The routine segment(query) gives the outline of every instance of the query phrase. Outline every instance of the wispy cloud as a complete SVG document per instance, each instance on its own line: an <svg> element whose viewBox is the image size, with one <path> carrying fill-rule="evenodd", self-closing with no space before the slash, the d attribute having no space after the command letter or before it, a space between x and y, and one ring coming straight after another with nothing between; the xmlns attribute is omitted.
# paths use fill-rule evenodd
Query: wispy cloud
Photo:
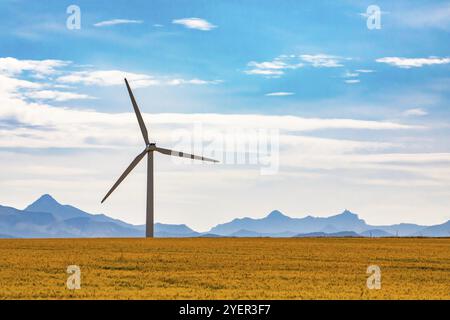
<svg viewBox="0 0 450 320"><path fill-rule="evenodd" d="M269 77L279 77L279 76L284 74L284 72L280 70L268 69L264 69L252 68L254 69L246 70L245 72L246 74L251 75L261 75Z"/></svg>
<svg viewBox="0 0 450 320"><path fill-rule="evenodd" d="M345 59L341 57L326 54L306 55L289 55L283 54L270 61L261 62L251 61L247 65L250 69L243 71L247 74L252 75L262 75L271 78L276 78L281 76L288 70L294 70L308 65L317 68L334 68L344 66L340 63Z"/></svg>
<svg viewBox="0 0 450 320"><path fill-rule="evenodd" d="M297 57L293 55L287 56L289 55L282 55L278 57L271 61L261 62L250 61L247 65L250 69L245 71L246 74L253 75L262 75L272 77L277 77L284 74L285 70L291 69L291 70L299 68L303 66L304 64L298 61Z"/></svg>
<svg viewBox="0 0 450 320"><path fill-rule="evenodd" d="M323 67L330 68L341 67L344 65L341 63L344 59L341 57L332 55L322 54L316 54L314 55L300 55L301 59L306 62L310 63L313 67Z"/></svg>
<svg viewBox="0 0 450 320"><path fill-rule="evenodd" d="M11 57L6 58L0 58L0 84L3 90L3 94L18 98L25 98L35 100L44 100L61 102L71 100L92 99L94 98L84 94L48 89L49 88L59 88L58 84L50 84L41 81L59 74L63 71L59 69L72 63L68 61L54 60L21 60ZM34 78L41 82L35 82L27 80L21 79L22 74L29 74Z"/></svg>
<svg viewBox="0 0 450 320"><path fill-rule="evenodd" d="M409 69L415 67L421 67L429 65L433 65L450 64L450 58L447 57L443 58L438 57L418 58L391 57L385 57L383 58L376 59L376 62L389 64L389 65L401 68Z"/></svg>
<svg viewBox="0 0 450 320"><path fill-rule="evenodd" d="M376 71L369 69L368 69L357 69L356 72L361 73L372 73Z"/></svg>
<svg viewBox="0 0 450 320"><path fill-rule="evenodd" d="M43 84L26 80L20 79L15 78L8 75L5 75L0 73L0 89L2 94L4 95L8 95L8 96L15 93L17 89L41 89L43 86Z"/></svg>
<svg viewBox="0 0 450 320"><path fill-rule="evenodd" d="M0 73L11 75L16 75L26 71L31 73L33 75L39 77L46 76L57 73L57 69L71 64L71 61L54 60L50 59L44 60L21 60L11 57L7 57L5 58L0 58Z"/></svg>
<svg viewBox="0 0 450 320"><path fill-rule="evenodd" d="M153 126L158 127L158 139L169 146L173 141L173 130L184 130L191 133L193 124L201 123L207 136L230 131L230 123L237 131L284 128L280 138L280 146L283 151L280 160L284 166L306 170L356 170L365 169L370 170L383 168L390 169L415 171L417 167L407 168L415 163L423 167L424 163L450 162L450 154L392 154L378 153L396 146L390 142L327 138L301 135L302 132L343 129L350 130L415 130L421 127L392 122L351 119L316 118L305 118L294 116L287 116L244 114L150 114L143 113L143 117ZM137 147L141 141L136 138L136 121L133 112L119 113L111 113L56 107L46 104L28 102L13 93L21 92L19 88L6 89L0 85L0 122L15 121L24 125L4 127L0 136L0 148L72 148L88 150L101 150L106 153L110 149L124 148L126 146ZM427 171L422 174L433 174ZM69 154L66 159L72 159Z"/></svg>
<svg viewBox="0 0 450 320"><path fill-rule="evenodd" d="M17 147L29 146L34 148L41 147L58 147L64 140L73 142L74 147L100 147L111 146L117 141L123 140L123 136L133 136L126 131L135 129L135 120L132 113L111 114L99 112L56 107L38 102L29 102L23 98L28 96L28 91L24 89L41 90L38 97L62 100L76 96L59 96L53 92L42 91L40 86L50 86L43 84L35 85L31 82L0 75L0 120L14 119L25 123L31 127L53 127L52 132L43 132L30 129L17 128L5 135L1 135L4 139L0 138L0 146ZM153 114L152 119L153 124L166 123L168 128L177 127L182 125L187 126L193 123L202 123L211 128L226 131L230 124L237 128L256 128L277 129L282 128L287 132L300 132L331 129L384 130L401 130L416 129L421 127L392 122L360 120L356 119L339 119L305 118L293 116L213 114ZM60 139L52 139L55 135L66 138ZM93 130L81 130L87 126ZM98 83L98 79L94 77L94 83ZM122 84L121 76L118 81Z"/></svg>
<svg viewBox="0 0 450 320"><path fill-rule="evenodd" d="M0 58L0 90L3 97L9 97L13 99L31 100L39 103L43 101L47 102L61 102L73 100L79 100L94 99L96 98L83 93L71 92L71 90L76 89L76 85L108 86L123 85L123 79L127 78L135 88L143 87L156 86L205 85L213 85L221 83L221 80L207 80L195 78L188 79L161 75L157 76L128 72L117 70L91 70L92 66L73 65L70 61L52 60L22 60L10 57L8 58ZM73 71L73 69L86 69L90 70L78 71ZM70 66L69 70L65 69L66 66Z"/></svg>
<svg viewBox="0 0 450 320"><path fill-rule="evenodd" d="M428 112L425 110L421 108L412 108L414 109L409 109L403 112L403 115L408 116L424 116L428 115Z"/></svg>
<svg viewBox="0 0 450 320"><path fill-rule="evenodd" d="M159 82L151 76L144 74L133 73L116 70L100 70L98 71L81 71L73 72L63 76L57 78L56 81L58 82L70 84L80 84L87 85L108 86L119 85L123 84L123 79L126 78L134 83L134 87L144 87L153 85L157 85Z"/></svg>
<svg viewBox="0 0 450 320"><path fill-rule="evenodd" d="M172 21L173 24L177 24L185 26L187 28L191 29L195 29L203 31L209 31L215 28L217 28L218 27L214 25L206 20L199 18L191 17L193 18L190 18L176 19Z"/></svg>
<svg viewBox="0 0 450 320"><path fill-rule="evenodd" d="M111 19L113 20L108 20L99 22L94 24L95 27L104 27L117 25L128 24L142 24L143 22L142 20L138 20L120 19Z"/></svg>
<svg viewBox="0 0 450 320"><path fill-rule="evenodd" d="M100 70L96 71L80 71L71 73L57 78L55 81L68 84L77 84L103 86L108 86L123 85L123 79L126 78L133 83L133 86L137 88L161 85L174 86L186 84L195 85L199 85L216 84L221 83L221 80L204 80L195 78L191 79L173 78L166 76L155 76L128 72L117 70Z"/></svg>
<svg viewBox="0 0 450 320"><path fill-rule="evenodd" d="M266 96L290 96L296 94L292 92L273 92L271 93L267 93Z"/></svg>
<svg viewBox="0 0 450 320"><path fill-rule="evenodd" d="M359 76L359 73L358 72L354 72L346 71L343 76L345 78L354 78Z"/></svg>
<svg viewBox="0 0 450 320"><path fill-rule="evenodd" d="M69 140L73 148L95 148L114 147L120 141L133 144L136 140L124 138L133 136L132 132L135 128L135 119L132 113L111 114L102 112L56 107L41 101L45 100L62 101L89 97L67 92L63 93L45 89L52 86L52 83L38 83L14 78L0 73L0 122L7 122L13 120L27 126L12 127L0 135L0 147L25 147L40 148L63 147ZM169 137L172 129L178 127L188 127L194 123L201 123L212 130L228 130L231 123L236 128L248 129L253 128L277 129L283 128L284 132L294 135L285 141L294 140L295 132L301 132L330 129L389 130L401 130L416 129L421 127L392 122L359 120L355 119L335 119L305 118L293 116L218 114L155 114L151 116L153 124L164 123L169 130L162 134ZM73 80L102 85L110 74L102 74L102 77L78 78ZM150 79L137 74L134 79L133 86L140 81L146 81ZM109 84L123 83L122 74ZM52 128L52 131L40 130L35 128ZM282 95L287 93L278 92L273 95ZM35 101L27 101L31 97L35 97ZM84 130L87 126L91 130ZM356 145L352 142L349 146Z"/></svg>
<svg viewBox="0 0 450 320"><path fill-rule="evenodd" d="M94 111L89 111L66 108L59 108L48 105L29 104L24 101L13 103L11 99L8 104L0 110L0 121L13 119L25 123L30 128L12 128L7 134L0 137L0 147L21 147L40 148L63 147L70 140L72 148L93 148L116 147L117 141L134 145L135 118L133 113L110 114ZM226 132L230 127L230 122L236 128L248 130L252 128L257 129L277 129L282 128L287 135L283 143L290 143L298 139L295 133L331 129L386 130L406 130L411 129L415 127L397 123L377 121L368 121L352 119L326 119L285 116L244 115L232 114L228 115L218 114L172 114L151 114L151 122L155 125L164 124L165 131L160 131L161 136L170 137L171 130L175 128L184 128L189 129L193 123L202 123L204 128L208 132ZM359 148L364 147L365 143L341 141L341 152L345 144L351 148ZM45 128L52 127L52 132L34 129L39 127ZM311 148L319 141L311 138L307 141L303 138L306 142L311 141ZM366 146L376 147L377 143L370 143ZM56 136L60 136L58 140L52 139ZM87 127L91 129L87 131L82 129ZM143 114L145 119L150 115Z"/></svg>
<svg viewBox="0 0 450 320"><path fill-rule="evenodd" d="M101 194L119 168L127 165L134 151L140 150L142 140L137 133L136 118L131 109L118 113L72 108L62 103L58 107L51 103L57 99L29 101L25 93L56 90L55 84L71 84L75 88L84 81L101 85L123 85L123 72L91 75L93 67L82 67L74 66L67 70L54 69L46 82L28 77L27 71L23 71L23 80L17 75L0 73L0 165L5 169L1 171L0 180L11 195L27 192L33 194L46 187L46 192L55 192L70 195ZM143 116L160 143L175 148L173 134L177 130L192 133L194 124L201 123L207 133L212 132L221 134L231 129L239 131L266 129L280 129L280 175L275 178L288 181L281 191L285 192L300 185L314 192L329 187L331 193L336 184L347 183L346 178L360 178L366 181L372 177L383 178L395 171L395 181L410 182L412 178L399 178L397 173L403 170L428 177L447 187L450 183L450 173L436 172L437 165L448 166L450 154L407 154L407 150L395 138L401 134L413 134L423 127L395 121L372 121L344 118L331 118L245 114L213 114L209 113L191 114L182 113L162 114L149 114L144 112ZM222 175L227 184L238 186L238 193L245 194L244 180L249 178L253 169L221 166L216 166L208 179L199 174L207 191L217 186L217 175ZM135 81L141 85L149 85L144 81L160 81L166 85L171 80L173 86L184 82L175 77L153 76L142 73L133 73ZM295 175L310 172L319 176L301 184ZM57 82L60 77L72 75L76 72L86 72L68 82ZM173 174L173 165L166 170L162 167L171 163L167 161L161 161L160 174ZM129 206L130 193L126 192L122 211L132 212ZM183 81L205 85L205 80L188 78ZM59 152L51 153L32 149L61 148ZM175 185L182 190L186 187L161 178L171 186ZM190 197L200 193L188 188ZM261 65L276 71L277 65ZM259 175L255 175L255 186L260 179ZM226 184L219 187L235 190ZM173 181L180 180L178 171ZM357 130L358 139L354 139L356 133L349 130ZM132 185L130 190L140 190ZM160 203L170 203L163 198ZM371 136L375 130L376 140ZM342 130L335 136L335 130ZM395 154L396 150L405 154ZM191 170L184 174L192 175ZM40 166L29 166L34 163ZM94 99L92 106L96 106Z"/></svg>
<svg viewBox="0 0 450 320"><path fill-rule="evenodd" d="M34 99L37 100L51 100L59 102L73 100L95 99L89 95L70 92L59 91L49 90L43 90L39 91L30 91L23 94L28 98Z"/></svg>
<svg viewBox="0 0 450 320"><path fill-rule="evenodd" d="M374 72L373 70L367 69L358 69L354 71L346 71L342 76L342 78L345 78L344 82L348 84L356 84L361 82L360 77L361 75L368 74Z"/></svg>
<svg viewBox="0 0 450 320"><path fill-rule="evenodd" d="M160 83L163 85L175 85L173 86L186 84L197 85L201 85L218 84L223 83L223 80L204 80L195 78L191 79L187 79L175 78L173 79L165 80Z"/></svg>

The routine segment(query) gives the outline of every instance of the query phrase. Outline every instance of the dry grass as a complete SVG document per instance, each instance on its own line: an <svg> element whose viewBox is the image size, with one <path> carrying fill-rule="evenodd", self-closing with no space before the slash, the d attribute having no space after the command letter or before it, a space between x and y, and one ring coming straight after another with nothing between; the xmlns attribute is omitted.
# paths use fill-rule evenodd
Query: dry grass
<svg viewBox="0 0 450 320"><path fill-rule="evenodd" d="M41 298L50 299L92 298L121 299L431 299L450 299L450 239L148 239L59 239L55 240L0 240L0 298L7 299ZM82 273L82 289L75 291L66 289L66 267L73 264L80 265ZM382 290L368 290L366 286L366 268L372 264L380 265L382 272Z"/></svg>

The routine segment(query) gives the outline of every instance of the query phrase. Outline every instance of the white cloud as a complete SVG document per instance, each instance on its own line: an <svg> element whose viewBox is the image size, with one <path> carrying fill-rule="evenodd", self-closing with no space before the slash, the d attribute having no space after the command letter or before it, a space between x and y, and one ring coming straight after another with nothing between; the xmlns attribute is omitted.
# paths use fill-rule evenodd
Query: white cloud
<svg viewBox="0 0 450 320"><path fill-rule="evenodd" d="M372 71L373 70L360 69L358 70L355 71L357 72L353 72L347 71L345 72L342 77L345 78L344 82L348 84L357 84L361 82L360 78L359 80L360 73L371 73Z"/></svg>
<svg viewBox="0 0 450 320"><path fill-rule="evenodd" d="M75 99L86 99L90 96L75 93L51 90L52 84L39 83L23 80L0 74L0 121L16 121L29 127L17 127L0 134L0 147L24 147L29 146L35 148L61 147L70 142L73 147L84 148L112 147L117 145L117 140L127 144L135 141L133 133L136 128L135 118L131 112L122 114L111 114L98 112L57 107L42 103L28 102L28 97L37 101L44 100L64 101ZM201 114L158 114L150 115L144 114L144 117L152 119L151 123L156 125L163 124L169 129L161 134L169 136L174 127L185 127L195 123L201 123L210 128L217 130L226 130L231 124L235 127L245 129L250 128L281 129L287 132L296 132L329 129L399 130L411 129L415 127L398 123L347 119L321 119L284 116ZM97 85L123 85L123 77L127 76L134 87L144 86L163 83L161 79L157 79L143 74L124 73L120 71L94 71L90 72L80 71L57 79L69 83L79 83ZM166 85L195 84L205 84L209 82L198 79L187 80L179 79L164 79ZM51 128L53 130L37 130L36 127ZM272 95L286 95L287 93L279 92Z"/></svg>
<svg viewBox="0 0 450 320"><path fill-rule="evenodd" d="M247 65L250 69L245 71L246 74L253 75L262 75L270 77L276 77L280 76L284 74L285 70L293 70L302 67L304 64L298 61L298 57L294 55L280 55L271 61L261 62L250 61Z"/></svg>
<svg viewBox="0 0 450 320"><path fill-rule="evenodd" d="M173 20L172 23L182 25L186 27L186 28L195 29L203 31L209 31L217 27L209 22L203 19L192 17L194 18L189 18L177 19Z"/></svg>
<svg viewBox="0 0 450 320"><path fill-rule="evenodd" d="M322 67L329 68L339 67L344 66L340 63L345 59L337 56L323 54L309 55L289 55L283 54L270 61L261 62L251 61L247 65L250 69L243 71L247 74L252 75L261 75L266 76L269 78L276 78L282 75L288 70L293 70L309 65L313 67L320 68Z"/></svg>
<svg viewBox="0 0 450 320"><path fill-rule="evenodd" d="M52 100L60 102L64 101L75 100L89 99L93 99L93 97L83 94L68 92L49 90L43 90L41 91L31 91L24 93L24 96L37 100Z"/></svg>
<svg viewBox="0 0 450 320"><path fill-rule="evenodd" d="M425 110L421 108L412 108L414 109L409 109L403 112L404 115L407 116L424 116L428 115L428 112Z"/></svg>
<svg viewBox="0 0 450 320"><path fill-rule="evenodd" d="M9 98L20 99L26 98L36 100L51 100L60 102L70 100L91 99L93 98L87 95L63 91L52 90L46 89L49 87L57 88L57 85L39 82L34 82L17 78L23 73L29 71L37 78L41 80L53 75L61 72L58 68L70 64L69 62L56 60L20 60L13 58L0 58L0 93L3 99Z"/></svg>
<svg viewBox="0 0 450 320"><path fill-rule="evenodd" d="M368 69L357 69L356 72L361 73L372 73L376 71L369 69Z"/></svg>
<svg viewBox="0 0 450 320"><path fill-rule="evenodd" d="M216 84L221 83L221 80L215 80L187 79L164 77L160 76L160 77L143 74L134 73L117 70L101 70L97 71L84 71L74 72L57 78L56 81L63 83L104 86L124 85L124 77L136 88L163 85L173 86L186 84L197 85Z"/></svg>
<svg viewBox="0 0 450 320"><path fill-rule="evenodd" d="M54 74L57 72L57 69L68 65L72 62L68 61L54 60L49 59L47 60L20 60L15 58L9 57L4 58L0 58L0 73L8 75L16 75L20 74L25 71L31 72L33 75L40 76L46 76Z"/></svg>
<svg viewBox="0 0 450 320"><path fill-rule="evenodd" d="M71 88L69 85L81 84L86 85L107 86L122 85L125 77L131 82L135 88L145 87L158 85L165 86L190 85L211 85L222 83L222 80L207 80L195 78L190 79L186 79L175 77L135 73L118 70L99 70L71 71L65 70L62 68L71 65L71 61L53 60L49 59L45 60L21 60L10 57L5 58L0 58L0 75L8 76L12 86L32 89L42 88L41 84L17 78L25 72L30 72L36 78L40 80L46 80L54 83L48 84L47 87L60 88ZM51 99L61 101L76 99L86 99L90 97L74 93L53 91L45 90L47 91L29 93L27 97L39 99ZM78 66L79 69L92 69L92 66ZM5 86L10 86L5 81Z"/></svg>
<svg viewBox="0 0 450 320"><path fill-rule="evenodd" d="M139 166L106 206L98 206L99 200L120 172L144 146L133 112L121 113L109 113L57 107L45 104L32 104L3 95L0 88L0 124L10 121L23 125L9 126L0 126L0 166L5 169L0 172L0 185L9 193L2 193L3 198L11 196L27 201L43 193L51 193L59 198L70 197L63 202L73 203L95 212L101 211L118 218L137 223L142 221L144 209L135 204L145 204L143 165ZM306 184L311 189L323 191L323 187L315 185L321 179L327 179L331 183L343 181L362 168L366 170L376 170L391 165L389 160L414 162L423 167L424 161L449 160L450 155L427 155L423 157L414 155L396 156L359 155L368 152L379 153L396 145L388 141L371 141L314 137L311 131L332 129L385 130L407 130L417 128L398 123L349 119L332 119L304 118L293 116L218 114L151 114L143 113L144 120L151 129L153 139L163 146L175 148L178 140L174 134L179 130L192 135L195 124L202 124L205 140L231 132L245 132L249 130L261 130L280 129L280 172L275 178L281 192L286 193ZM224 190L239 190L236 195L225 191L225 201L233 199L238 202L236 210L250 200L238 198L250 184L256 187L255 192L258 196L250 201L253 207L262 196L261 189L272 180L263 178L259 174L259 167L242 167L222 164L215 166L177 166L169 159L159 155L156 173L158 181L158 205L174 205L157 211L162 213L157 220L172 219L172 223L186 223L182 216L175 215L183 204L183 212L196 212L195 219L189 220L190 226L215 224L224 217L198 217L218 204L209 193L220 193ZM27 152L15 153L11 148L54 148L73 149L67 153ZM270 205L284 202L277 195L273 194ZM201 210L195 205L199 196L204 197ZM194 207L186 207L182 199L193 202ZM173 202L173 194L182 194L177 200ZM85 201L92 202L93 207L85 206ZM257 208L256 213L261 214L265 209ZM179 148L183 151L195 151L188 148ZM299 134L310 130L306 137ZM236 211L228 207L223 211ZM399 170L405 165L398 163ZM195 184L200 179L203 184ZM181 183L173 183L181 179Z"/></svg>
<svg viewBox="0 0 450 320"><path fill-rule="evenodd" d="M52 88L61 89L73 89L74 87L70 85L60 84L52 84L51 86Z"/></svg>
<svg viewBox="0 0 450 320"><path fill-rule="evenodd" d="M393 122L346 119L308 118L292 116L245 114L142 114L152 133L152 138L163 146L174 147L174 132L180 128L191 134L194 124L201 123L206 132L223 133L229 130L280 129L280 173L271 179L259 176L259 168L220 165L214 166L175 166L169 159L159 155L156 173L158 186L157 203L160 222L187 223L192 226L205 228L234 217L234 212L261 215L281 203L289 208L286 213L298 213L298 201L292 198L292 191L303 196L301 211L332 212L343 201L346 206L357 207L353 201L356 189L358 199L367 195L363 200L383 199L383 205L387 207L400 202L408 204L418 198L429 200L425 207L429 210L437 198L420 188L421 197L413 197L408 193L408 200L401 200L401 190L397 187L394 200L388 201L379 190L386 190L387 195L394 193L389 182L395 179L395 183L420 187L437 184L440 190L450 187L450 171L438 170L437 165L449 166L450 154L389 153L395 148L402 148L393 139L397 134L377 136L377 139L364 139L368 130L382 130L414 132L422 127ZM131 110L125 113L110 113L52 106L51 104L30 102L23 95L30 91L44 91L53 84L31 82L0 74L0 164L1 203L20 204L24 205L41 193L51 193L66 203L72 203L92 212L104 212L114 217L141 224L145 218L145 165L138 166L107 205L100 206L99 201L120 172L143 147L135 116ZM350 134L348 138L323 138L323 131L314 136L315 131L328 129L365 130L363 135ZM64 152L35 152L27 148L64 148ZM382 188L368 190L360 186L372 183L384 184ZM339 188L339 202L334 201L333 194ZM250 186L255 189L250 196L246 191ZM398 178L399 172L413 176ZM382 179L393 172L393 179ZM141 75L136 80L150 80ZM324 202L323 194L331 195ZM327 205L319 210L315 206ZM20 148L20 153L13 149ZM214 210L215 216L209 215Z"/></svg>
<svg viewBox="0 0 450 320"><path fill-rule="evenodd" d="M134 134L136 128L135 117L132 112L117 114L113 114L65 108L59 108L44 104L30 104L22 100L1 93L0 121L14 120L28 125L29 129L20 127L12 129L6 134L0 134L0 147L25 147L29 146L35 148L61 147L70 143L73 147L82 148L117 147L118 142L134 145L138 136ZM164 129L159 131L160 136L170 137L174 128L186 128L191 131L193 124L201 123L205 129L214 132L225 132L230 129L230 124L237 129L278 129L288 133L333 129L384 130L404 130L418 128L413 126L390 122L372 121L348 119L334 119L304 118L293 116L248 115L218 114L175 114L147 114L143 115L153 127L162 125ZM52 130L36 130L35 127L52 128ZM288 139L298 139L293 136Z"/></svg>
<svg viewBox="0 0 450 320"><path fill-rule="evenodd" d="M159 84L159 81L149 75L133 73L116 70L101 70L97 71L83 71L73 72L66 75L60 77L55 80L58 82L64 83L75 84L80 83L86 85L108 86L117 85L122 85L124 82L124 78L127 78L136 87L144 87Z"/></svg>
<svg viewBox="0 0 450 320"><path fill-rule="evenodd" d="M295 69L296 67L300 67L301 65L296 66L288 64L280 59L268 62L260 62L262 63L254 62L250 62L248 65L257 69L271 69L278 70L291 68L289 69Z"/></svg>
<svg viewBox="0 0 450 320"><path fill-rule="evenodd" d="M313 55L300 55L300 58L304 61L309 63L314 67L326 67L328 68L341 67L344 65L340 62L342 62L343 58L341 57L331 55L323 54L317 54Z"/></svg>
<svg viewBox="0 0 450 320"><path fill-rule="evenodd" d="M250 70L246 70L245 73L251 75L262 75L272 77L277 77L284 74L284 72L280 70L264 69L252 69Z"/></svg>
<svg viewBox="0 0 450 320"><path fill-rule="evenodd" d="M11 96L11 94L15 94L17 89L38 89L43 87L43 85L41 84L25 80L18 79L14 78L4 75L0 74L0 94L4 95Z"/></svg>
<svg viewBox="0 0 450 320"><path fill-rule="evenodd" d="M351 78L358 77L359 75L359 73L346 71L346 73L342 76L345 78Z"/></svg>
<svg viewBox="0 0 450 320"><path fill-rule="evenodd" d="M44 101L53 101L60 102L74 100L96 99L84 93L70 92L80 84L87 85L106 86L123 85L125 76L130 81L135 88L152 86L156 85L165 86L194 85L213 85L221 83L221 80L206 80L195 78L189 79L177 78L166 76L153 76L145 74L132 73L116 70L108 70L72 71L62 68L71 65L71 62L58 60L21 60L14 58L0 58L0 90L1 98L17 99L17 101L9 102L13 104L23 100ZM77 70L92 69L92 66L87 66L77 65ZM28 71L36 81L25 80L20 78L29 76Z"/></svg>
<svg viewBox="0 0 450 320"><path fill-rule="evenodd" d="M273 92L271 93L267 93L266 96L290 96L296 94L292 92Z"/></svg>
<svg viewBox="0 0 450 320"><path fill-rule="evenodd" d="M111 19L113 20L108 20L99 22L94 24L95 27L101 27L118 25L125 24L141 24L144 22L141 20L137 20L119 19Z"/></svg>
<svg viewBox="0 0 450 320"><path fill-rule="evenodd" d="M176 79L172 79L161 81L161 84L172 85L174 86L186 84L197 85L198 85L219 84L223 82L222 80L204 80L195 78L193 79L186 79L174 78Z"/></svg>
<svg viewBox="0 0 450 320"><path fill-rule="evenodd" d="M389 64L396 67L409 69L415 67L422 67L428 65L433 65L450 64L450 58L429 57L427 58L414 58L392 57L385 57L383 58L376 59L376 62Z"/></svg>

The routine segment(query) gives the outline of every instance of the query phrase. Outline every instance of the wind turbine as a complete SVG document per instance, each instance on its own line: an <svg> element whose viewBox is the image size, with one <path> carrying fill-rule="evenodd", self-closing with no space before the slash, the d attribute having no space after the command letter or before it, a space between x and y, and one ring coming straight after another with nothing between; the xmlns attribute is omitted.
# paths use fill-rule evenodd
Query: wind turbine
<svg viewBox="0 0 450 320"><path fill-rule="evenodd" d="M150 143L147 130L131 89L126 78L125 80L126 86L143 136L145 143L145 148L131 163L108 192L101 202L102 204L136 166L147 154L147 194L146 217L146 237L149 238L154 236L154 158L154 151L167 155L175 156L211 162L217 163L219 161L182 152L175 151L168 149L157 147L155 143Z"/></svg>

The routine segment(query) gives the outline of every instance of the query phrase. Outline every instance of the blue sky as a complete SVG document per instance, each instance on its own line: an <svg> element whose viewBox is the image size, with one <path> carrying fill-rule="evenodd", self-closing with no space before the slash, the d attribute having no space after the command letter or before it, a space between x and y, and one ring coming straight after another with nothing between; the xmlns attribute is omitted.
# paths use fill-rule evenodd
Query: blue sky
<svg viewBox="0 0 450 320"><path fill-rule="evenodd" d="M135 223L143 223L143 164L106 206L99 206L98 200L141 147L122 77L128 77L147 121L158 139L170 146L174 142L170 135L176 129L190 129L197 122L224 132L231 127L262 129L275 128L280 131L280 160L278 174L268 177L253 166L220 166L216 168L184 165L175 167L168 161L160 161L157 197L157 221L187 224L202 229L238 216L261 216L273 209L280 209L293 216L333 214L348 207L372 223L392 223L402 221L436 223L449 219L450 155L449 103L450 99L450 4L445 1L172 1L35 1L5 0L0 3L0 97L3 110L0 114L0 145L1 165L7 169L1 175L0 203L23 207L41 193L51 193L62 200L96 212L102 212ZM75 4L81 9L81 30L70 30L66 28L67 6ZM381 29L368 30L366 10L373 3L381 8ZM186 178L179 188L170 184L174 171ZM128 203L130 190L140 190L133 193L133 206ZM192 177L205 182L192 187ZM108 162L100 171L97 165L100 161ZM83 183L86 179L93 182L87 188ZM18 163L29 168L25 174ZM180 194L177 201L173 201L173 193Z"/></svg>

